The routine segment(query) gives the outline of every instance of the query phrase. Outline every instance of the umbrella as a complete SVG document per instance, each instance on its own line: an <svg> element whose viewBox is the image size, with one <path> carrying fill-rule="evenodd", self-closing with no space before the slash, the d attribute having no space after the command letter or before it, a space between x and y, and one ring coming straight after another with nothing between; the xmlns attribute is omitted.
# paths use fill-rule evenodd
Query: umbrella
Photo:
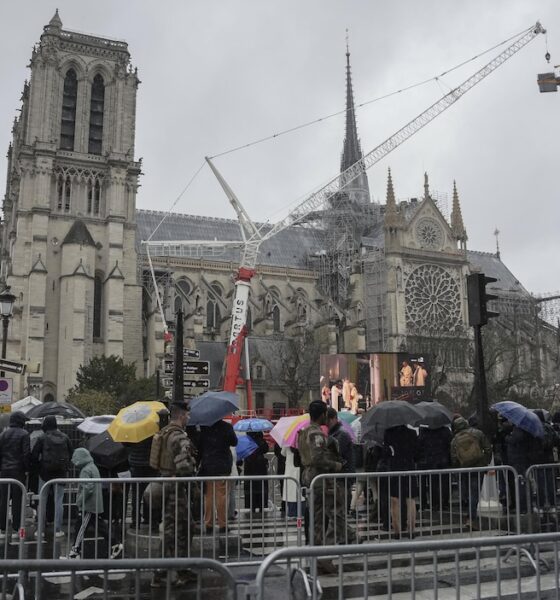
<svg viewBox="0 0 560 600"><path fill-rule="evenodd" d="M231 392L221 391L209 391L191 400L189 404L190 408L190 414L189 425L210 426L227 416L235 412L239 409L239 398L237 394Z"/></svg>
<svg viewBox="0 0 560 600"><path fill-rule="evenodd" d="M311 421L308 413L303 414L305 415L300 415L294 423L289 427L282 444L281 445L297 448L297 440L299 431L307 427ZM356 441L356 434L349 424L343 421L340 421L342 427L349 435L353 443Z"/></svg>
<svg viewBox="0 0 560 600"><path fill-rule="evenodd" d="M98 434L103 432L107 430L109 426L116 417L113 415L103 415L99 416L87 417L83 422L78 425L77 429L87 434Z"/></svg>
<svg viewBox="0 0 560 600"><path fill-rule="evenodd" d="M241 435L237 435L238 440L238 444L235 448L238 460L243 460L252 454L256 450L258 446L256 442L250 437L245 435Z"/></svg>
<svg viewBox="0 0 560 600"><path fill-rule="evenodd" d="M43 405L42 401L38 399L33 396L26 396L26 397L17 401L12 404L11 410L12 412L19 411L24 412L22 413L27 414L33 407Z"/></svg>
<svg viewBox="0 0 560 600"><path fill-rule="evenodd" d="M520 404L512 401L503 401L493 405L491 408L496 411L506 419L521 429L527 432L534 437L544 438L544 427L538 416L533 412Z"/></svg>
<svg viewBox="0 0 560 600"><path fill-rule="evenodd" d="M421 422L424 417L422 410L406 401L383 401L372 408L362 415L361 421L362 427L362 439L369 441L383 442L385 431L390 428L402 425L416 425Z"/></svg>
<svg viewBox="0 0 560 600"><path fill-rule="evenodd" d="M70 404L63 402L57 402L53 401L51 402L41 403L41 404L33 407L27 412L26 416L32 419L42 418L49 415L60 416L64 418L85 418L85 415L76 407Z"/></svg>
<svg viewBox="0 0 560 600"><path fill-rule="evenodd" d="M347 423L350 424L355 421L358 417L358 416L353 413L349 411L342 411L338 412L338 419Z"/></svg>
<svg viewBox="0 0 560 600"><path fill-rule="evenodd" d="M287 417L281 417L274 426L270 432L270 434L279 446L284 446L284 438L289 428L294 421L298 416L289 416Z"/></svg>
<svg viewBox="0 0 560 600"><path fill-rule="evenodd" d="M273 424L269 421L265 419L253 418L248 419L244 419L237 422L234 426L234 431L245 432L250 431L254 432L258 432L260 431L264 432L269 431L273 428Z"/></svg>
<svg viewBox="0 0 560 600"><path fill-rule="evenodd" d="M109 470L113 470L117 467L121 465L125 467L128 458L127 451L124 445L113 440L108 432L102 432L87 440L85 446L89 451L95 463L99 466Z"/></svg>
<svg viewBox="0 0 560 600"><path fill-rule="evenodd" d="M415 405L417 408L421 409L424 414L424 417L419 425L424 425L431 429L436 429L451 424L453 420L453 414L443 405L436 401L430 402L423 401Z"/></svg>
<svg viewBox="0 0 560 600"><path fill-rule="evenodd" d="M113 440L117 442L128 442L133 443L140 442L152 436L159 431L159 426L160 418L158 413L162 410L167 410L163 403L156 401L140 401L122 409L119 412L107 429Z"/></svg>

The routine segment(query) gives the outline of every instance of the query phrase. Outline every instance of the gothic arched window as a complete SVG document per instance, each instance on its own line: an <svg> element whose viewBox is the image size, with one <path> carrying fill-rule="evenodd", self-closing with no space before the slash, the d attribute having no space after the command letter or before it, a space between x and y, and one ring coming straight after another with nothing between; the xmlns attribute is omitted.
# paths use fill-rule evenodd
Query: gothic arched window
<svg viewBox="0 0 560 600"><path fill-rule="evenodd" d="M281 331L280 318L280 311L279 307L276 303L272 309L273 331L275 332L279 332Z"/></svg>
<svg viewBox="0 0 560 600"><path fill-rule="evenodd" d="M184 279L181 279L175 282L175 304L174 302L175 312L177 312L180 310L185 310L185 306L190 303L188 299L192 291L192 287L188 281Z"/></svg>
<svg viewBox="0 0 560 600"><path fill-rule="evenodd" d="M63 91L61 124L60 141L60 149L74 151L74 146L77 99L77 90L78 86L76 73L73 69L69 69L66 74L64 81Z"/></svg>
<svg viewBox="0 0 560 600"><path fill-rule="evenodd" d="M221 288L216 284L212 284L211 288L215 296L210 295L208 296L206 315L207 327L211 329L215 329L219 328L221 319L221 314L218 301L214 297L222 297L222 292Z"/></svg>
<svg viewBox="0 0 560 600"><path fill-rule="evenodd" d="M102 305L103 301L103 278L101 273L96 272L94 279L94 295L93 318L93 338L101 338Z"/></svg>
<svg viewBox="0 0 560 600"><path fill-rule="evenodd" d="M59 175L57 183L57 209L64 212L70 212L71 204L72 181L70 175Z"/></svg>
<svg viewBox="0 0 560 600"><path fill-rule="evenodd" d="M88 153L100 155L102 152L103 127L104 113L105 87L103 78L99 73L94 78L91 90L90 115Z"/></svg>

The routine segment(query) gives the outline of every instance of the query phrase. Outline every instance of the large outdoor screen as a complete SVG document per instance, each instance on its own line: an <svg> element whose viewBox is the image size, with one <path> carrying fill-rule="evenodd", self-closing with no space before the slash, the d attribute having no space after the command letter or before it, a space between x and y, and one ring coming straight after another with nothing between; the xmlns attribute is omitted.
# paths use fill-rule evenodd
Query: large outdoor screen
<svg viewBox="0 0 560 600"><path fill-rule="evenodd" d="M430 382L430 369L426 356L407 353L355 353L348 354L320 355L320 381L322 397L337 409L358 407L365 408L386 400L405 400L415 403L429 398Z"/></svg>

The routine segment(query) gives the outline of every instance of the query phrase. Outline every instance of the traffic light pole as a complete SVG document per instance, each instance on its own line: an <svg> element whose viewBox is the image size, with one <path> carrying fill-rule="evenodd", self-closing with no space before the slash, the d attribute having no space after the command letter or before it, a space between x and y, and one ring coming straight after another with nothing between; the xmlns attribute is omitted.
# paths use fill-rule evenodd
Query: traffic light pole
<svg viewBox="0 0 560 600"><path fill-rule="evenodd" d="M482 325L474 325L475 343L475 388L477 395L477 416L480 429L488 436L490 432L491 427L488 403L487 386L483 351L482 336Z"/></svg>
<svg viewBox="0 0 560 600"><path fill-rule="evenodd" d="M179 310L176 314L175 341L174 373L173 380L173 402L183 402L184 398L184 383L183 360L183 311Z"/></svg>

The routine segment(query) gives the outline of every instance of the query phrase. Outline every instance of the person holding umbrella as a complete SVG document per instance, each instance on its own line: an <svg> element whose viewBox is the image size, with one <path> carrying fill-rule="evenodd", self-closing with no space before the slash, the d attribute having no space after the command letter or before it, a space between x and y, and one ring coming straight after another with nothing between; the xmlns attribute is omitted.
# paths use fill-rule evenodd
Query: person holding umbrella
<svg viewBox="0 0 560 600"><path fill-rule="evenodd" d="M231 424L222 420L239 409L239 399L236 393L221 391L209 391L190 401L191 411L190 424L201 428L197 443L200 462L199 475L204 476L228 477L231 473L233 460L230 448L238 445L238 439ZM216 520L220 532L226 532L227 516L226 512L227 504L227 486L225 480L217 480L204 486L205 526L210 529Z"/></svg>

